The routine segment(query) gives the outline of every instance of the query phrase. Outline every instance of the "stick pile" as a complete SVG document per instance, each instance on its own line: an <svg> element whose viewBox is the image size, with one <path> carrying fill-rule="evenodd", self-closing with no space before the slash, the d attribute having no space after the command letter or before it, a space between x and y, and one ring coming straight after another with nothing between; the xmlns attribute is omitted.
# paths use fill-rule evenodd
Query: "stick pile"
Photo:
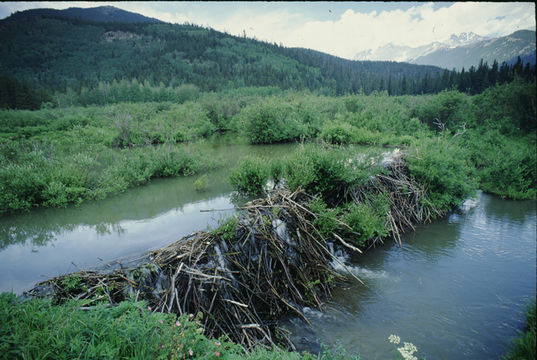
<svg viewBox="0 0 537 360"><path fill-rule="evenodd" d="M119 270L106 274L83 272L55 278L39 284L29 294L38 297L45 287L59 301L70 299L104 299L114 304L134 293L136 299L145 299L155 311L181 313L203 313L206 335L216 337L225 333L234 341L249 349L258 345L271 346L282 345L293 350L293 345L277 325L277 321L283 314L294 313L306 320L301 310L303 306L322 307L322 300L330 297L330 290L336 280L343 277L331 269L330 263L334 258L312 224L312 214L305 206L310 197L303 192L281 189L266 198L254 200L246 205L238 220L233 236L225 238L216 232L197 232L150 254L150 261L133 269ZM77 284L73 285L73 276L79 279Z"/></svg>
<svg viewBox="0 0 537 360"><path fill-rule="evenodd" d="M278 345L294 350L294 346L283 331L277 326L277 320L285 314L294 313L308 322L301 309L306 306L319 308L330 295L331 287L345 276L335 272L330 264L338 259L326 248L326 242L313 225L316 215L307 207L311 197L303 191L292 192L284 188L272 192L269 196L247 203L231 228L224 231L203 231L194 233L150 254L144 263L135 267L99 273L86 271L54 278L41 283L27 293L31 296L51 296L59 302L75 299L103 300L113 304L132 296L137 300L146 300L155 311L183 314L204 313L204 328L207 336L214 337L226 334L234 341L249 349L259 345L271 347ZM379 174L365 185L344 189L342 196L350 201L360 202L369 201L371 194L382 193L389 199L390 206L387 223L392 237L401 244L400 234L415 224L430 221L438 213L423 201L426 194L408 175L408 170L402 157L396 157L388 166L389 175ZM352 251L362 252L334 233L337 243ZM370 241L374 246L381 238Z"/></svg>
<svg viewBox="0 0 537 360"><path fill-rule="evenodd" d="M405 232L408 228L415 230L414 225L423 223L430 222L435 218L444 214L427 203L426 198L426 192L423 187L411 178L403 156L399 152L386 166L389 174L377 174L375 178L365 186L355 187L346 190L345 197L357 203L368 201L372 194L379 193L385 195L390 204L390 209L388 215L388 220L389 236L394 238L401 245L401 234ZM371 239L371 246L382 240L381 238Z"/></svg>

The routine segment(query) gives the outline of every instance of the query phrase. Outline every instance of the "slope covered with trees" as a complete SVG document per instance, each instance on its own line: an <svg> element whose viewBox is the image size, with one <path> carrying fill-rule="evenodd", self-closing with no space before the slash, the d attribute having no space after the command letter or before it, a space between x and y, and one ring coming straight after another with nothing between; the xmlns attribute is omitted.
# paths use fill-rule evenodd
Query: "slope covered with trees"
<svg viewBox="0 0 537 360"><path fill-rule="evenodd" d="M386 91L391 95L433 93L454 87L462 91L480 92L489 85L495 84L493 80L480 81L485 75L481 68L459 73L434 67L392 62L351 61L307 49L285 47L242 37L238 37L193 25L180 25L161 23L142 17L136 22L135 14L119 11L113 12L109 6L93 9L79 9L75 12L64 13L69 10L31 11L17 13L0 22L0 74L8 74L41 90L79 95L125 81L143 86L142 92L157 88L175 88L187 84L194 85L202 91L216 91L247 86L275 86L281 89L307 89L328 95L338 95L362 92ZM114 22L96 22L96 9L104 9L115 14ZM496 77L488 74L500 69L487 67L487 77ZM535 73L535 67L521 70Z"/></svg>

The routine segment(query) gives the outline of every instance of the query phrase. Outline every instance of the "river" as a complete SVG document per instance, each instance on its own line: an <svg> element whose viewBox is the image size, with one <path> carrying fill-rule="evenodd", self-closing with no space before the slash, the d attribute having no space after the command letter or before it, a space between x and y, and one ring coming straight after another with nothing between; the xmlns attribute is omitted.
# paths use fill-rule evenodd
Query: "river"
<svg viewBox="0 0 537 360"><path fill-rule="evenodd" d="M511 201L480 193L477 201L467 201L464 207L445 218L420 227L404 237L402 247L392 243L376 248L362 256L345 259L348 266L367 286L354 281L336 290L332 299L322 311L307 309L306 314L313 326L309 327L296 318L286 322L286 328L292 331L294 342L307 348L318 342L332 346L340 343L348 353L358 353L365 359L393 359L395 346L387 340L391 334L399 335L402 342L412 342L418 349L418 358L437 359L498 359L505 350L511 337L516 336L516 331L524 326L524 309L536 296L536 203L532 201Z"/></svg>
<svg viewBox="0 0 537 360"><path fill-rule="evenodd" d="M286 319L284 326L292 332L295 342L305 348L315 349L312 345L321 342L328 345L340 344L350 353L359 352L364 360L394 358L394 346L388 342L388 335L397 334L403 341L415 343L419 350L417 354L428 359L483 359L498 358L504 351L509 341L523 325L525 305L536 295L536 205L534 201L515 202L480 193L478 198L452 214L431 224L423 225L405 236L402 248L390 242L359 256L344 259L350 269L364 281L365 285L352 281L337 289L322 311L305 309L312 326L307 326L299 319ZM194 231L217 225L218 221L233 212L233 205L245 200L233 198L230 185L226 181L229 170L242 155L284 156L292 151L297 145L259 146L212 144L212 154L224 154L223 167L208 174L209 187L206 192L196 192L193 187L194 177L152 180L149 184L106 199L63 209L44 209L0 219L0 291L24 292L39 281L81 269L98 267L115 259L141 254L149 249L159 248ZM231 209L226 211L200 212L208 209Z"/></svg>

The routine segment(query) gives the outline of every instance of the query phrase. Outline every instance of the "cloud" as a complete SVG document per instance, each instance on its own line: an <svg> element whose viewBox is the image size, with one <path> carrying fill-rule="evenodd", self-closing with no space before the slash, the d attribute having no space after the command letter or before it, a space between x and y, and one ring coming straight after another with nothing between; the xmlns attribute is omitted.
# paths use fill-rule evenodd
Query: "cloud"
<svg viewBox="0 0 537 360"><path fill-rule="evenodd" d="M348 9L338 19L331 21L313 21L305 19L298 13L290 13L285 10L259 14L251 11L237 12L232 16L215 23L213 27L219 30L227 29L230 33L238 35L245 29L248 36L254 36L259 39L283 44L289 46L304 47L322 51L346 58L352 58L359 51L376 48L390 43L415 47L438 41L443 41L449 38L451 34L458 34L464 32L473 32L483 36L493 37L506 35L520 29L535 28L535 5L531 3L496 3L458 2L447 7L435 8L433 3L423 3L404 10L361 12Z"/></svg>

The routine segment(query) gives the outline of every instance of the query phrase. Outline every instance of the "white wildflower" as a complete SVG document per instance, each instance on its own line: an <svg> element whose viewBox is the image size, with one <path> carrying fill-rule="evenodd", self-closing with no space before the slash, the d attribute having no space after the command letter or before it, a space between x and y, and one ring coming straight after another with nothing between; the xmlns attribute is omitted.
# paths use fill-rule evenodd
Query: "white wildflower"
<svg viewBox="0 0 537 360"><path fill-rule="evenodd" d="M405 360L418 360L418 358L412 355L419 350L417 348L413 343L404 342L404 346L397 349L403 358Z"/></svg>
<svg viewBox="0 0 537 360"><path fill-rule="evenodd" d="M400 342L400 337L396 335L391 334L388 338L390 342L391 343L395 344L399 344Z"/></svg>

